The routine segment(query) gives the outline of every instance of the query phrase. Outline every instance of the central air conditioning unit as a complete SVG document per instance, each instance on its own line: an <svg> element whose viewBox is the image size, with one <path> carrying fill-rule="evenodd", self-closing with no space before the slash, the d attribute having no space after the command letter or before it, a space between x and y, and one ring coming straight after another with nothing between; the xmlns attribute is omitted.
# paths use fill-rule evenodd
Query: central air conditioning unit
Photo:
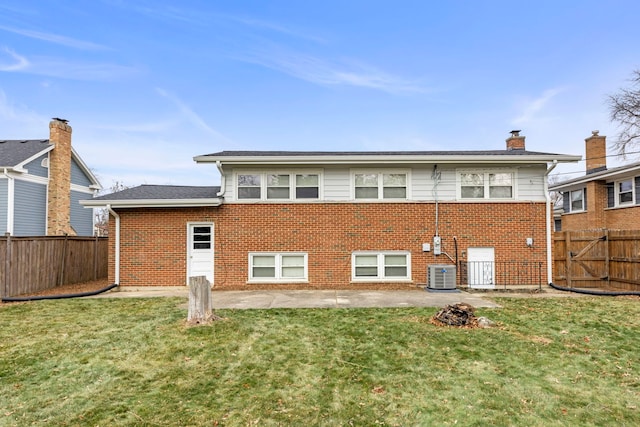
<svg viewBox="0 0 640 427"><path fill-rule="evenodd" d="M456 289L456 265L428 265L427 278L428 289L439 289L443 290Z"/></svg>

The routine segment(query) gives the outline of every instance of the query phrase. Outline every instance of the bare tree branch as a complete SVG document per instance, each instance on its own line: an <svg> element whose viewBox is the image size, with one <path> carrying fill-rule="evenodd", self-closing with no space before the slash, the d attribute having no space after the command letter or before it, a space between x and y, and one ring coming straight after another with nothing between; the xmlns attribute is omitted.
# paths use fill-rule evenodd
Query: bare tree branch
<svg viewBox="0 0 640 427"><path fill-rule="evenodd" d="M616 93L607 96L611 121L618 123L620 130L617 136L617 140L612 144L618 153L624 156L634 147L640 145L640 69L632 71L632 77L628 88L622 88Z"/></svg>

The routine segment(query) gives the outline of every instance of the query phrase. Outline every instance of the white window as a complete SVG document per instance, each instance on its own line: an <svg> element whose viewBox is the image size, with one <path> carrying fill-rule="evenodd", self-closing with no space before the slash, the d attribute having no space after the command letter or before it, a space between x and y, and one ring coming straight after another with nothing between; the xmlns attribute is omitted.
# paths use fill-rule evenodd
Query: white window
<svg viewBox="0 0 640 427"><path fill-rule="evenodd" d="M352 254L352 280L357 281L407 281L411 279L410 262L410 253L406 252L357 252Z"/></svg>
<svg viewBox="0 0 640 427"><path fill-rule="evenodd" d="M408 197L407 185L408 179L408 173L403 171L395 172L379 172L357 171L353 174L354 190L354 195L355 199L402 199L406 200Z"/></svg>
<svg viewBox="0 0 640 427"><path fill-rule="evenodd" d="M513 199L515 192L515 185L514 172L510 171L493 171L489 172L475 171L459 171L459 195L461 199Z"/></svg>
<svg viewBox="0 0 640 427"><path fill-rule="evenodd" d="M239 173L236 175L237 179L237 200L311 200L320 198L320 173L293 172L258 172L254 173Z"/></svg>
<svg viewBox="0 0 640 427"><path fill-rule="evenodd" d="M290 199L290 176L287 174L267 174L267 199Z"/></svg>
<svg viewBox="0 0 640 427"><path fill-rule="evenodd" d="M307 273L307 253L249 253L249 282L299 282L308 280Z"/></svg>
<svg viewBox="0 0 640 427"><path fill-rule="evenodd" d="M584 201L584 188L579 190L569 191L570 203L570 212L580 212L585 210Z"/></svg>
<svg viewBox="0 0 640 427"><path fill-rule="evenodd" d="M629 179L623 181L617 182L615 187L617 195L616 199L618 206L629 205L634 203L633 185L634 181L633 179Z"/></svg>
<svg viewBox="0 0 640 427"><path fill-rule="evenodd" d="M319 199L319 174L295 174L295 199Z"/></svg>
<svg viewBox="0 0 640 427"><path fill-rule="evenodd" d="M237 174L237 185L238 199L261 199L261 175L257 174Z"/></svg>

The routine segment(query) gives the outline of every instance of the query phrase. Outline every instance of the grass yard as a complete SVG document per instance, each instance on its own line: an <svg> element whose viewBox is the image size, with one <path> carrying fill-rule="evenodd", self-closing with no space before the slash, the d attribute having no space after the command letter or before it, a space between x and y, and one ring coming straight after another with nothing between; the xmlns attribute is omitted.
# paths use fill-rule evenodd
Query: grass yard
<svg viewBox="0 0 640 427"><path fill-rule="evenodd" d="M0 306L0 426L52 425L229 426L319 425L390 426L438 425L477 426L640 426L640 300L629 298L500 299L503 309L483 309L476 312L498 322L495 329L459 329L435 327L427 321L438 309L330 309L218 310L227 320L189 329L185 324L187 311L185 299L85 299L46 301Z"/></svg>

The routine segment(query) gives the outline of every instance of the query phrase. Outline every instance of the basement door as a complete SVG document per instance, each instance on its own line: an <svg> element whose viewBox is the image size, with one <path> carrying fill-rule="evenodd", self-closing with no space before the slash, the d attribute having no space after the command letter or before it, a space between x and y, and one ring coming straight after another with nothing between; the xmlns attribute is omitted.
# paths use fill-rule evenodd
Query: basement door
<svg viewBox="0 0 640 427"><path fill-rule="evenodd" d="M467 267L468 285L470 288L485 289L491 289L495 288L495 273L494 266L495 256L493 247L470 247L468 250L468 260Z"/></svg>
<svg viewBox="0 0 640 427"><path fill-rule="evenodd" d="M213 285L213 264L214 260L213 239L213 223L188 223L188 243L187 266L187 285L189 282L189 277L196 276L206 276L208 281Z"/></svg>

